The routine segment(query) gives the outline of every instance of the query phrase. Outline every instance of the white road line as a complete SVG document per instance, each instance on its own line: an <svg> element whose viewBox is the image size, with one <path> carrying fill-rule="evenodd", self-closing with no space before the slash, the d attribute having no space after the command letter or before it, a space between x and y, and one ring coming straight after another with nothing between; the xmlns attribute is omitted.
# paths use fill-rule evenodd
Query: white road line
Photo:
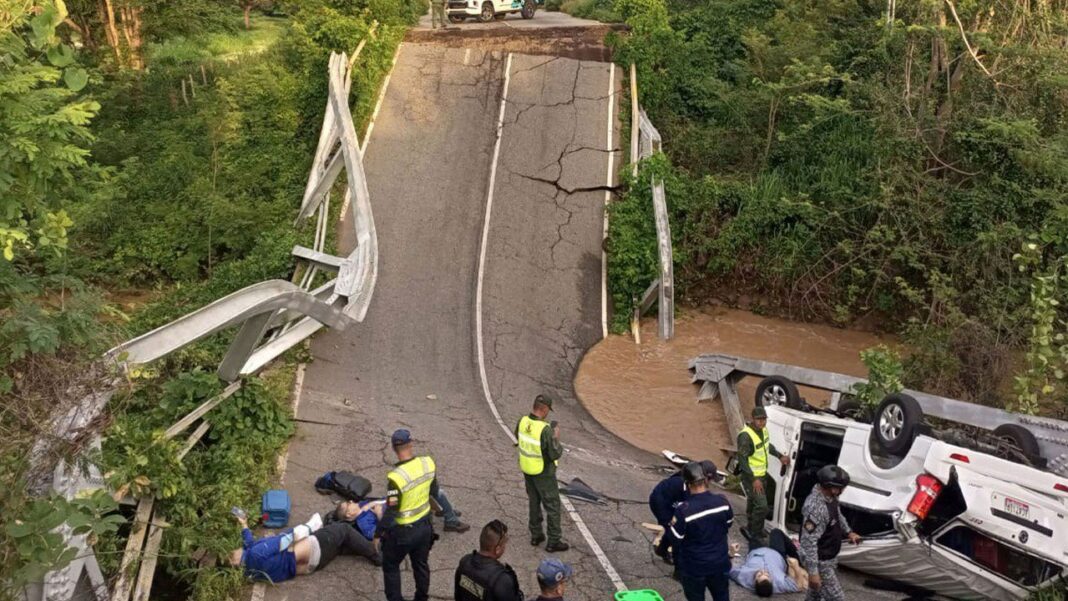
<svg viewBox="0 0 1068 601"><path fill-rule="evenodd" d="M605 241L608 235L609 223L608 207L611 199L611 191L606 188L604 200L603 228L601 250L601 314L602 338L606 338L608 333L607 310L608 305L607 282L607 254L605 250ZM606 187L610 188L613 184L614 154L612 150L614 122L613 115L615 95L614 80L615 64L610 62L610 72L608 101L607 134L606 148L608 152Z"/></svg>
<svg viewBox="0 0 1068 601"><path fill-rule="evenodd" d="M377 117L384 100L390 81L392 73L398 60L403 43L399 44L392 60L390 68L384 79L374 108L360 149L361 159L365 153L373 131ZM343 205L339 213L339 223L343 222L350 203L350 194L346 192Z"/></svg>
<svg viewBox="0 0 1068 601"><path fill-rule="evenodd" d="M510 72L513 53L509 53L506 61L504 83L496 129L496 138L491 166L486 206L481 241L476 291L476 345L479 371L484 397L497 423L513 443L517 442L515 435L504 422L490 392L485 365L483 335L482 304L485 266L497 167L503 130L503 122L507 101L507 96L510 83ZM562 504L597 558L618 592L626 590L626 586L583 520L567 497L561 497Z"/></svg>
<svg viewBox="0 0 1068 601"><path fill-rule="evenodd" d="M306 363L299 363L296 370L292 395L292 401L291 406L294 419L297 415L303 386L306 367ZM289 446L288 444L283 454L279 456L276 469L279 473L279 484L283 486L288 459ZM250 601L264 601L266 585L263 581L254 583Z"/></svg>

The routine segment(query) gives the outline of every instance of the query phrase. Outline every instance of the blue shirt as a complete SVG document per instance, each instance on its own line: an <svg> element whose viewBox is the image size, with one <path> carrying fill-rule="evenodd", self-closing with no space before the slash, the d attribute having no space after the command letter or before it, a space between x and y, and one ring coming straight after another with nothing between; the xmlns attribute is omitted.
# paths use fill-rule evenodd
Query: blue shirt
<svg viewBox="0 0 1068 601"><path fill-rule="evenodd" d="M680 571L688 576L697 577L727 574L730 568L727 535L733 519L733 510L724 496L705 491L691 496L677 507L670 527L674 535L678 540L676 563Z"/></svg>
<svg viewBox="0 0 1068 601"><path fill-rule="evenodd" d="M674 515L676 505L689 497L681 474L677 473L663 480L656 485L649 496L649 507L659 525L666 526Z"/></svg>
<svg viewBox="0 0 1068 601"><path fill-rule="evenodd" d="M256 580L268 580L274 583L278 583L294 578L296 574L296 560L295 555L290 549L281 550L281 540L287 533L255 540L250 530L246 527L242 532L244 551L242 557L246 576Z"/></svg>
<svg viewBox="0 0 1068 601"><path fill-rule="evenodd" d="M743 587L751 591L755 589L755 578L758 571L767 570L773 586L773 593L792 593L801 591L795 581L788 577L786 561L780 553L768 547L761 547L750 552L741 566L731 569L730 578Z"/></svg>
<svg viewBox="0 0 1068 601"><path fill-rule="evenodd" d="M356 517L354 525L360 532L363 536L369 540L373 539L378 522L378 518L374 512L368 508L376 502L365 502L359 503L359 506L365 510Z"/></svg>

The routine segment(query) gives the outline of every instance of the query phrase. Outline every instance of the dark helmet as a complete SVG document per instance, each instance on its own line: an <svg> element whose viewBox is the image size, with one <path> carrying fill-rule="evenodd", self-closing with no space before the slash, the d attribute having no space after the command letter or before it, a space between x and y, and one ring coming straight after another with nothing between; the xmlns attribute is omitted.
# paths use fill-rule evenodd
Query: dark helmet
<svg viewBox="0 0 1068 601"><path fill-rule="evenodd" d="M706 475L703 467L700 462L692 461L685 465L682 472L684 480L687 484L692 484L706 481Z"/></svg>
<svg viewBox="0 0 1068 601"><path fill-rule="evenodd" d="M836 465L826 465L817 472L817 479L820 485L827 487L835 487L844 488L850 484L850 476L844 469Z"/></svg>

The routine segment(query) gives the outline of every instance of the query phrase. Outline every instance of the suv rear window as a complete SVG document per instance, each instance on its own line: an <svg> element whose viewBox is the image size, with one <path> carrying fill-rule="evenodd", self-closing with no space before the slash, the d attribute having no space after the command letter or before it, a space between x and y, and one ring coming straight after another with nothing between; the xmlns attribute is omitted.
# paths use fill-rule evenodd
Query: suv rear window
<svg viewBox="0 0 1068 601"><path fill-rule="evenodd" d="M1023 586L1036 586L1060 574L1061 568L1045 560L1031 556L1015 548L1000 542L964 525L956 525L936 538L936 542L941 545L964 556L975 563Z"/></svg>

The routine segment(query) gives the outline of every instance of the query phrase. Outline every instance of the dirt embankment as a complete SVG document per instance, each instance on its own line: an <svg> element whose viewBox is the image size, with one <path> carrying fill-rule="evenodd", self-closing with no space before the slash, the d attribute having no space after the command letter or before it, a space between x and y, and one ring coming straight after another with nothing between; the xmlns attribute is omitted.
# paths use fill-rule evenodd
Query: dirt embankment
<svg viewBox="0 0 1068 601"><path fill-rule="evenodd" d="M456 28L445 31L413 29L406 34L405 41L411 43L442 45L455 48L471 48L492 51L510 52L534 55L548 55L583 60L608 62L612 59L611 51L604 43L605 36L612 31L623 31L627 28L622 25L599 25L576 27L552 27L532 29L522 29L507 27L487 29L470 29Z"/></svg>

